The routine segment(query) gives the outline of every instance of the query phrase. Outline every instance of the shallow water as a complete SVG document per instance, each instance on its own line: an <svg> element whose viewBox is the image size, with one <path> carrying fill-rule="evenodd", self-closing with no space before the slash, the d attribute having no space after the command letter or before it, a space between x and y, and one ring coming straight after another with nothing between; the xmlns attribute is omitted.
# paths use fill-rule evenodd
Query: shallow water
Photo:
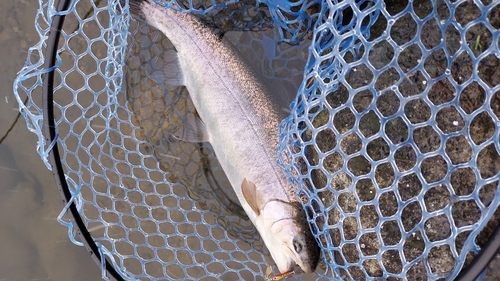
<svg viewBox="0 0 500 281"><path fill-rule="evenodd" d="M3 226L0 230L0 281L7 280L100 280L100 267L96 265L85 249L72 244L68 238L67 229L59 224L56 219L63 206L52 175L46 168L36 151L37 137L27 130L25 119L19 116L17 103L12 92L12 87L16 74L20 70L26 59L27 49L37 43L39 38L33 26L33 22L38 6L36 1L21 1L14 4L0 3L2 19L0 26L0 42L5 63L0 68L4 97L0 97L0 137L7 135L0 145L0 198L0 222ZM69 24L67 19L65 24Z"/></svg>
<svg viewBox="0 0 500 281"><path fill-rule="evenodd" d="M63 206L52 175L42 162L36 151L36 136L27 130L24 118L20 117L9 133L6 133L18 117L17 104L13 94L12 87L16 74L22 67L26 58L26 50L39 40L33 26L33 21L38 5L38 1L0 1L0 8L0 69L0 140L7 134L0 146L0 280L100 280L100 270L86 250L71 243L68 237L67 229L59 224L56 219Z"/></svg>
<svg viewBox="0 0 500 281"><path fill-rule="evenodd" d="M69 241L66 228L57 223L56 218L63 206L56 188L51 174L43 164L35 150L36 144L36 137L27 130L25 120L21 117L0 146L0 224L0 281L7 280L100 280L100 269L93 261L84 248L76 246ZM17 72L24 62L26 55L25 50L39 39L33 29L33 20L38 4L34 1L22 1L14 3L0 3L0 39L2 60L0 82L3 91L0 100L0 139L5 135L18 116L17 105L12 94L12 84ZM489 280L496 280L498 275L493 269ZM491 268L498 268L498 260L495 265Z"/></svg>

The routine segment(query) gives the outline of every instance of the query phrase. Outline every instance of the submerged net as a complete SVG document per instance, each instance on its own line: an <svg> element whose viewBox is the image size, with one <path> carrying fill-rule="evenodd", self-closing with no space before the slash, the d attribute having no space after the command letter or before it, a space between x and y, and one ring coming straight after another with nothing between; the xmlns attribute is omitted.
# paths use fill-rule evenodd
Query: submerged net
<svg viewBox="0 0 500 281"><path fill-rule="evenodd" d="M327 279L362 280L380 277L388 280L453 279L472 259L491 234L498 221L500 150L500 3L491 1L275 1L178 1L160 2L198 15L234 32L227 36L247 57L255 58L257 70L280 83L296 97L292 103L290 116L282 123L278 160L303 200L314 233L322 249L323 260L316 273L289 277L305 280ZM129 20L129 11L118 0L72 1L65 12L56 12L53 1L41 1L35 24L41 41L29 50L28 58L15 83L16 96L29 129L38 136L37 150L50 170L48 155L55 144L61 152L61 160L74 203L101 256L105 256L123 279L154 280L190 279L213 280L261 280L272 261L258 234L240 206L209 145L184 143L172 138L184 119L195 112L186 90L164 84L155 74L161 67L161 56L173 47L163 35L149 27ZM54 83L54 113L58 142L50 144L42 132L43 125L42 94L43 78L50 69L43 68L52 15L66 15L59 44ZM70 239L79 244L74 224L62 215L61 222L68 227Z"/></svg>
<svg viewBox="0 0 500 281"><path fill-rule="evenodd" d="M282 126L283 145L280 149L283 165L304 197L327 263L342 278L361 280L371 277L380 277L409 280L436 280L457 275L463 266L467 266L499 220L495 214L500 198L498 191L499 178L500 58L499 45L500 5L491 1L412 1L359 2L355 5L344 2L327 2L323 6L315 30L303 82L292 107L292 113ZM353 14L350 24L339 27L338 17L347 12ZM379 10L377 21L363 32L359 27L373 22L373 14ZM490 226L481 232L489 221Z"/></svg>

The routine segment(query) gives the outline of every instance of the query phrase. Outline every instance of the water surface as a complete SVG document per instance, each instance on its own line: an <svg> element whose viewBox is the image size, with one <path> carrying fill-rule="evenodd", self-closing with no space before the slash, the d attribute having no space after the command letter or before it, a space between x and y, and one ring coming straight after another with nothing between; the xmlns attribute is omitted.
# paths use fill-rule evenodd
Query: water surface
<svg viewBox="0 0 500 281"><path fill-rule="evenodd" d="M34 27L34 19L38 6L38 1L0 1L0 139L6 136L0 144L0 281L15 280L100 280L101 272L85 248L76 246L69 241L67 230L55 220L63 206L51 172L45 167L36 151L36 136L27 130L25 119L20 117L7 135L8 131L18 116L17 103L12 92L12 85L17 73L24 64L28 47L34 45L39 39Z"/></svg>

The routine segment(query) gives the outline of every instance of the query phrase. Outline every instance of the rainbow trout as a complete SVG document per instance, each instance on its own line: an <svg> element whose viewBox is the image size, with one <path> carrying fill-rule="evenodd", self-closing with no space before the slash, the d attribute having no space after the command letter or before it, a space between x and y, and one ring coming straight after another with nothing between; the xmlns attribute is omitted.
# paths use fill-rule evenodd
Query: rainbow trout
<svg viewBox="0 0 500 281"><path fill-rule="evenodd" d="M201 119L192 119L184 123L182 132L176 137L189 142L209 142L249 218L256 227L281 273L290 272L297 264L306 272L312 272L316 268L319 258L319 248L308 225L305 212L291 186L276 163L276 149L278 142L278 129L280 122L287 114L282 108L279 95L261 82L262 78L258 76L250 66L246 64L239 53L228 41L224 40L209 27L193 15L160 6L151 0L129 0L131 14L134 19L143 21L161 31L169 38L177 52L172 51L166 52L164 59L168 64L165 71L167 83L186 86Z"/></svg>

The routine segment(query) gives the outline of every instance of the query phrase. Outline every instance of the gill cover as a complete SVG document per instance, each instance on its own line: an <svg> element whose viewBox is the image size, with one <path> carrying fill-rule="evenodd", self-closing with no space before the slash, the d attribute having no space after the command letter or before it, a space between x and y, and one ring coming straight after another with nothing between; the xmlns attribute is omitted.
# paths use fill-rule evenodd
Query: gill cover
<svg viewBox="0 0 500 281"><path fill-rule="evenodd" d="M304 272L308 273L314 271L318 263L320 252L319 248L311 232L306 219L306 214L299 202L294 202L290 203L279 200L264 200L253 183L244 179L242 185L242 192L244 197L248 204L257 215L255 224L261 236L268 248L272 257L281 273L292 271L295 265L299 265Z"/></svg>

